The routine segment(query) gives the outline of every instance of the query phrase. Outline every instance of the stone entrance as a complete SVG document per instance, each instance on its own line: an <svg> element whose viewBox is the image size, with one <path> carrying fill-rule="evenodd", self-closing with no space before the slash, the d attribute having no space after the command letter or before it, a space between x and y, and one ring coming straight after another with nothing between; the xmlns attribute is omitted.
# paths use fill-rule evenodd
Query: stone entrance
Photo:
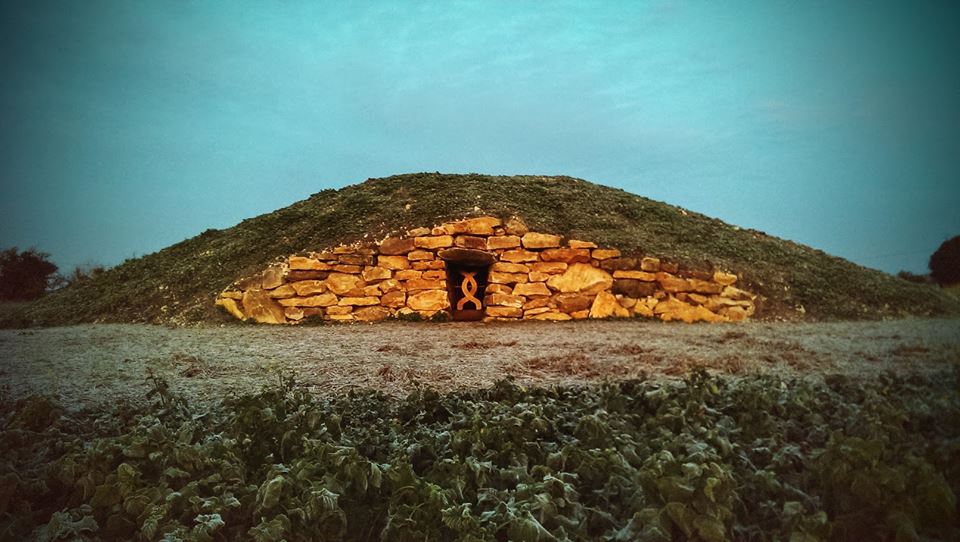
<svg viewBox="0 0 960 542"><path fill-rule="evenodd" d="M438 253L445 262L447 273L448 292L450 297L450 310L453 321L475 321L482 320L485 315L485 308L483 302L490 265L495 262L495 257L491 254L481 250L461 248L451 248Z"/></svg>

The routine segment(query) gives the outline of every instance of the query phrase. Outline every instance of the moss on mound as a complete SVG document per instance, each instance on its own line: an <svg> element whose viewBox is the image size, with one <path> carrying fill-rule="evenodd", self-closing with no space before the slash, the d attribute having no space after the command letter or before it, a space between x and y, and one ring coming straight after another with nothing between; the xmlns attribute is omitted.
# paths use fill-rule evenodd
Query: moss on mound
<svg viewBox="0 0 960 542"><path fill-rule="evenodd" d="M908 282L802 245L724 223L719 220L619 190L568 177L461 175L418 173L375 179L336 190L325 190L285 208L247 220L225 230L210 230L145 257L129 260L95 278L63 289L1 318L6 325L54 325L87 322L162 322L183 323L228 320L213 304L214 295L238 277L253 272L276 258L307 249L317 249L367 238L380 238L387 233L480 214L520 215L530 227L619 248L624 252L668 257L692 268L716 267L741 273L744 284L764 297L756 318L859 319L910 316L947 316L960 314L960 302L935 287Z"/></svg>

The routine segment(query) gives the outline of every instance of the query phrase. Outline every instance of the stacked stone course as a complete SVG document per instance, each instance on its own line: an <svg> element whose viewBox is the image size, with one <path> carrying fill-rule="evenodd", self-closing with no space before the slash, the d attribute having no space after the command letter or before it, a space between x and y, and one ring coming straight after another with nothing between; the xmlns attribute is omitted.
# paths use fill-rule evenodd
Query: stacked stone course
<svg viewBox="0 0 960 542"><path fill-rule="evenodd" d="M254 275L237 281L218 295L216 303L238 319L274 324L297 323L309 317L335 321L372 321L415 315L426 319L451 311L444 255L457 250L483 251L493 257L483 298L485 320L564 320L594 318L648 317L665 320L721 322L745 320L754 313L756 296L735 286L739 277L727 272L682 271L677 264L654 257L625 257L617 249L600 247L586 240L565 240L559 235L529 231L523 221L515 217L503 222L497 217L479 217L406 231L406 235L390 236L378 243L337 246L324 251L292 255Z"/></svg>

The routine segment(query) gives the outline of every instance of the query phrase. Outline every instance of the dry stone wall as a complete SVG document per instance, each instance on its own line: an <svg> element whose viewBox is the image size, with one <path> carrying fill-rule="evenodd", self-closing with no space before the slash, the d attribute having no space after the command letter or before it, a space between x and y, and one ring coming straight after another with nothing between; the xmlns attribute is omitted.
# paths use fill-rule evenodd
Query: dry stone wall
<svg viewBox="0 0 960 542"><path fill-rule="evenodd" d="M626 257L616 249L546 233L532 232L515 216L505 222L495 217L480 217L414 229L375 243L337 246L323 251L292 255L254 275L237 281L218 295L216 303L238 319L274 324L297 323L311 317L334 321L376 321L389 318L450 316L456 308L451 305L447 274L449 263L480 256L489 263L486 286L482 294L484 320L561 320L620 317L642 317L689 322L743 321L755 313L755 295L736 286L738 276L724 271L692 271L656 257Z"/></svg>

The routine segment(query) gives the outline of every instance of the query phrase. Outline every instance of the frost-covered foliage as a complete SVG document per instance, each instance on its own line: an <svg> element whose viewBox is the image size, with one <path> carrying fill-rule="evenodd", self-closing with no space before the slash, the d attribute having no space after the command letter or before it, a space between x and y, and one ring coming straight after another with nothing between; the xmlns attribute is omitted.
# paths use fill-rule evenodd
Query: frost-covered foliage
<svg viewBox="0 0 960 542"><path fill-rule="evenodd" d="M108 416L70 416L43 397L0 403L0 538L12 540L337 540L434 541L693 540L911 540L960 538L956 496L960 488L960 400L957 378L885 376L862 382L836 376L820 381L782 381L774 377L718 378L699 372L678 384L632 381L590 386L528 389L504 381L489 389L440 395L426 390L399 401L369 391L323 401L296 391L291 381L257 395L231 398L211 412L194 412L155 380L160 402L147 412L122 406Z"/></svg>

